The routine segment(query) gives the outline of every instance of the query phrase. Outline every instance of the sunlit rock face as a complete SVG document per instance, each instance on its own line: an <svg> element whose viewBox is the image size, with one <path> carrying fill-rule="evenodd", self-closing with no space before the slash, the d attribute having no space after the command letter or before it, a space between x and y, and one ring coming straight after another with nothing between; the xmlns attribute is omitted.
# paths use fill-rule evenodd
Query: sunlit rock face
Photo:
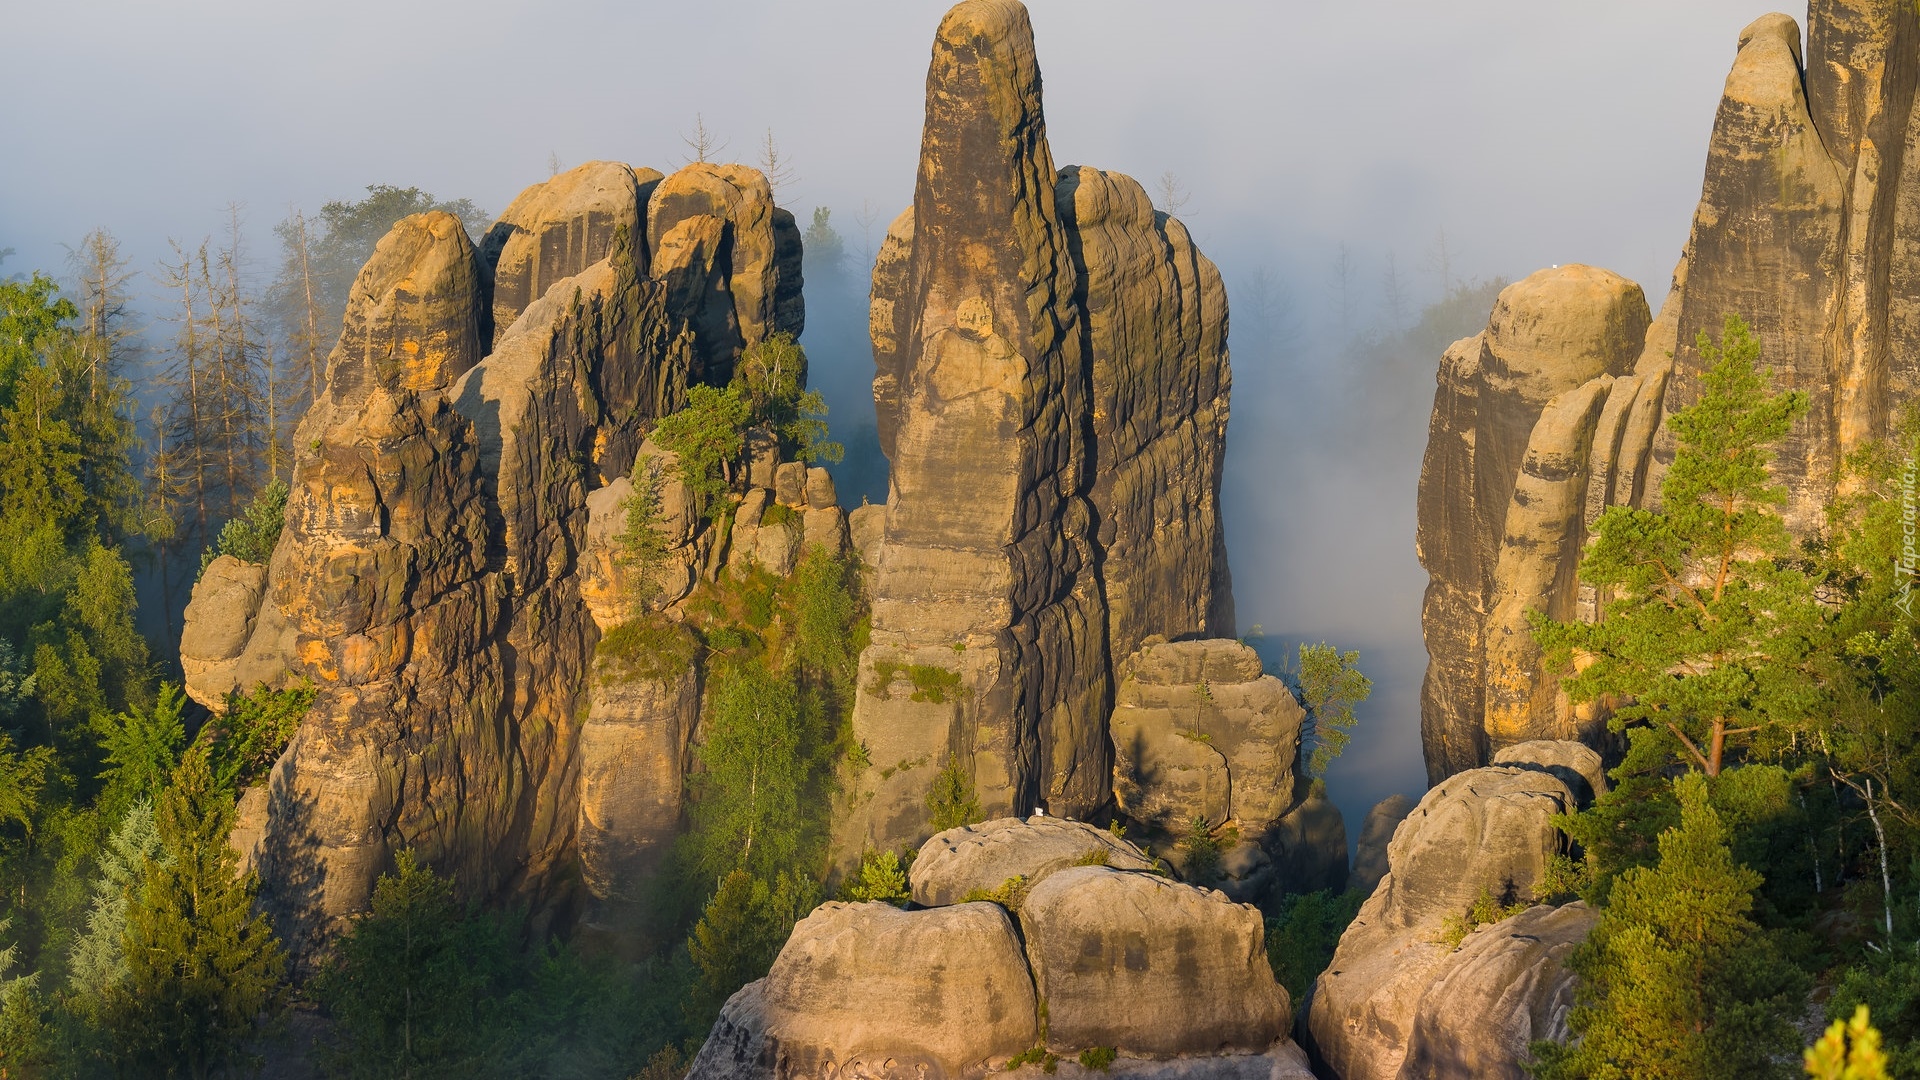
<svg viewBox="0 0 1920 1080"><path fill-rule="evenodd" d="M264 826L247 843L269 904L301 947L365 904L373 881L403 846L457 879L464 896L527 907L537 923L574 918L631 891L678 825L687 747L697 717L698 679L595 672L594 655L603 630L629 616L607 547L636 461L660 456L642 437L707 371L729 372L739 351L776 332L801 330L797 234L753 170L694 165L673 177L596 161L526 190L475 249L456 218L434 212L398 222L356 280L324 390L299 427L286 527L262 582L231 566L206 578L185 634L198 661L188 691L212 706L231 685L313 683L316 702L269 777ZM682 594L699 559L687 517L668 484L665 525Z"/></svg>
<svg viewBox="0 0 1920 1080"><path fill-rule="evenodd" d="M1527 609L1562 618L1597 618L1599 597L1574 574L1580 550L1599 512L1609 505L1654 506L1676 444L1662 417L1697 400L1706 361L1697 343L1702 332L1718 339L1728 316L1740 316L1756 331L1777 389L1805 391L1811 406L1778 447L1773 471L1790 496L1784 510L1790 530L1803 536L1817 527L1847 454L1884 435L1920 390L1920 155L1908 149L1920 135L1913 117L1920 74L1920 16L1907 6L1851 0L1814 0L1809 6L1805 53L1799 26L1787 15L1766 15L1742 30L1708 144L1700 203L1666 299L1634 360L1624 339L1587 379L1612 376L1610 388L1590 387L1569 367L1552 387L1561 399L1547 431L1537 428L1550 395L1522 394L1526 408L1494 390L1485 361L1497 359L1496 327L1449 350L1442 360L1420 502L1420 553L1431 577L1423 620L1431 661L1423 694L1423 734L1431 779L1484 764L1499 747L1532 738L1595 737L1602 715L1566 704L1524 632ZM1545 306L1536 311L1547 335L1574 336L1589 316ZM1572 509L1582 482L1586 488L1579 529ZM1583 477L1567 473L1584 456Z"/></svg>
<svg viewBox="0 0 1920 1080"><path fill-rule="evenodd" d="M1308 1080L1304 1053L1289 1039L1291 1004L1267 962L1261 912L1223 894L1161 877L1137 847L1089 825L1039 816L1001 819L943 832L928 842L912 864L914 907L905 911L886 903L826 903L798 923L766 976L732 995L691 1066L689 1080L826 1080L854 1076L909 1080L977 1078L1006 1071L1011 1059L1035 1048L1059 1056L1015 1071L1025 1078L1074 1071L1079 1053L1100 1047L1117 1056L1110 1070L1117 1075L1188 1080Z"/></svg>
<svg viewBox="0 0 1920 1080"><path fill-rule="evenodd" d="M1447 921L1463 917L1483 890L1501 903L1526 902L1565 842L1551 819L1578 806L1574 793L1545 767L1529 763L1462 771L1432 788L1399 824L1386 850L1387 871L1340 940L1335 956L1314 987L1307 1024L1313 1052L1329 1074L1347 1080L1410 1080L1414 1077L1491 1076L1521 1080L1530 1040L1563 1035L1573 993L1565 957L1586 935L1595 917L1581 904L1536 907L1467 935L1457 950L1446 939ZM1536 742L1537 756L1564 759L1552 743Z"/></svg>
<svg viewBox="0 0 1920 1080"><path fill-rule="evenodd" d="M1217 504L1228 390L1225 296L1218 273L1177 222L1155 211L1132 179L1088 168L1055 169L1046 138L1032 31L1024 7L1010 0L971 0L950 10L935 37L915 205L892 224L875 265L871 315L879 439L891 462L892 490L881 521L856 521L854 539L874 566L872 644L863 657L854 724L876 767L861 776L835 841L843 865L865 848L917 843L931 832L926 792L949 761L970 779L986 813L1085 815L1110 802L1113 760L1107 726L1115 688L1113 668L1150 636L1207 637L1231 632L1232 608Z"/></svg>
<svg viewBox="0 0 1920 1080"><path fill-rule="evenodd" d="M1651 443L1651 424L1630 422L1653 412L1664 371L1638 372L1653 323L1640 287L1610 272L1575 264L1536 273L1502 291L1485 332L1451 345L1441 363L1427 450L1420 483L1417 552L1430 577L1422 615L1430 662L1423 690L1423 736L1430 775L1435 779L1484 764L1499 746L1539 738L1567 738L1588 732L1593 718L1568 708L1554 679L1543 678L1527 615L1537 609L1559 619L1574 618L1581 596L1574 568L1589 530L1605 506L1631 498L1631 475L1642 473Z"/></svg>

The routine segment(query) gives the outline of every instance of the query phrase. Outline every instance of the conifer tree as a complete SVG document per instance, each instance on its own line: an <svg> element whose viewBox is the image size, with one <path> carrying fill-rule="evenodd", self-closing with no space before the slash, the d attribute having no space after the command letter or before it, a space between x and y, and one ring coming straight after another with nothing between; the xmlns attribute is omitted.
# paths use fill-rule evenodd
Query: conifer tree
<svg viewBox="0 0 1920 1080"><path fill-rule="evenodd" d="M124 1066L202 1078L234 1059L258 1022L278 1010L285 996L286 958L264 915L253 912L256 878L238 874L238 855L227 842L235 819L231 797L216 784L206 754L196 749L182 761L156 811L162 857L148 863L141 891L129 907L124 947L127 975L108 991L106 1012Z"/></svg>
<svg viewBox="0 0 1920 1080"><path fill-rule="evenodd" d="M1808 407L1805 393L1769 393L1769 373L1759 367L1760 343L1738 317L1729 317L1718 347L1703 331L1697 345L1707 364L1700 399L1667 418L1679 447L1662 486L1660 510L1615 506L1604 511L1579 575L1606 598L1599 623L1555 623L1534 614L1535 630L1550 666L1568 668L1577 654L1592 661L1562 684L1575 702L1607 697L1629 700L1613 713L1616 728L1640 720L1671 733L1691 762L1713 777L1725 766L1729 740L1743 735L1777 739L1806 720L1817 698L1809 672L1813 630L1819 619L1811 579L1797 564L1778 508L1787 496L1769 475L1771 448Z"/></svg>
<svg viewBox="0 0 1920 1080"><path fill-rule="evenodd" d="M1760 874L1737 863L1730 848L1728 829L1709 802L1707 777L1693 771L1674 781L1680 823L1660 835L1658 864L1631 868L1619 876L1597 925L1569 963L1581 980L1569 1025L1578 1042L1567 1045L1537 1043L1535 1075L1546 1080L1717 1080L1771 1073L1775 1062L1798 1044L1788 1018L1804 999L1806 976L1785 960L1751 917Z"/></svg>
<svg viewBox="0 0 1920 1080"><path fill-rule="evenodd" d="M130 908L144 885L149 864L165 857L152 803L143 800L133 805L98 857L99 873L93 886L86 927L75 943L69 961L70 983L85 1010L94 1011L102 1004L108 991L128 976L124 946Z"/></svg>

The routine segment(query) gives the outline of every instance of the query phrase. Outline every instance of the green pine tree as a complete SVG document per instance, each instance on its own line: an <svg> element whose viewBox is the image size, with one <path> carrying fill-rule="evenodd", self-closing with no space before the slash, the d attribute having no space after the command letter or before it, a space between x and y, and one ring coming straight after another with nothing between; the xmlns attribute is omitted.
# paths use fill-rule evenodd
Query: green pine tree
<svg viewBox="0 0 1920 1080"><path fill-rule="evenodd" d="M256 880L238 874L238 855L227 842L235 820L231 795L215 782L206 753L196 748L184 758L156 811L163 858L148 863L142 889L129 907L124 949L128 974L107 992L107 1015L122 1063L138 1071L200 1078L235 1060L260 1021L279 1011L285 995L286 957L265 917L253 911Z"/></svg>
<svg viewBox="0 0 1920 1080"><path fill-rule="evenodd" d="M1569 964L1581 979L1569 1025L1577 1041L1566 1045L1536 1043L1535 1076L1550 1080L1715 1080L1778 1074L1778 1063L1799 1044L1789 1018L1804 1000L1807 977L1785 959L1750 917L1762 875L1737 863L1729 844L1729 831L1708 800L1708 778L1693 771L1674 781L1680 822L1660 835L1658 864L1628 869L1615 883L1601 918Z"/></svg>
<svg viewBox="0 0 1920 1080"><path fill-rule="evenodd" d="M86 928L77 939L69 959L70 982L84 1012L97 1012L108 991L126 978L129 971L124 950L129 911L144 886L149 864L165 858L153 804L143 801L135 803L98 857L100 873L94 884Z"/></svg>
<svg viewBox="0 0 1920 1080"><path fill-rule="evenodd" d="M419 863L413 851L399 852L395 870L377 881L368 914L355 921L316 982L313 992L338 1022L343 1036L334 1066L345 1075L357 1077L424 1077L468 1074L485 1066L494 1047L491 1029L499 1019L499 992L507 981L513 961L511 942L495 920L468 912L454 897L452 882Z"/></svg>
<svg viewBox="0 0 1920 1080"><path fill-rule="evenodd" d="M1768 471L1773 446L1808 407L1805 393L1770 394L1768 373L1759 367L1760 343L1738 317L1729 317L1718 348L1703 332L1697 345L1707 364L1699 400L1667 418L1679 446L1662 486L1660 511L1614 506L1604 511L1579 573L1607 599L1599 623L1556 623L1534 613L1535 630L1550 666L1571 669L1575 655L1592 660L1562 685L1576 702L1604 697L1625 702L1614 713L1615 728L1641 720L1670 732L1690 761L1712 776L1721 773L1731 738L1746 736L1777 739L1807 719L1818 699L1810 673L1812 630L1820 622L1811 578L1796 563L1778 508L1787 497Z"/></svg>
<svg viewBox="0 0 1920 1080"><path fill-rule="evenodd" d="M1353 651L1341 652L1323 641L1317 644L1301 644L1299 651L1299 686L1302 703L1308 718L1313 749L1308 762L1308 773L1315 778L1323 777L1334 759L1340 756L1350 741L1352 729L1357 725L1356 707L1370 696L1373 683L1359 671L1359 652Z"/></svg>

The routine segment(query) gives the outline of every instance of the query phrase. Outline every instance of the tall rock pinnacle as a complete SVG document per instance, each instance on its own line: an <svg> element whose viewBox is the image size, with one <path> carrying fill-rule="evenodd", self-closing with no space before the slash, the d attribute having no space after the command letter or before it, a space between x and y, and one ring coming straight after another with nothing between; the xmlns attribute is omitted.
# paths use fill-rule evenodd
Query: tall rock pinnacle
<svg viewBox="0 0 1920 1080"><path fill-rule="evenodd" d="M969 0L951 9L935 35L915 206L892 225L875 269L872 318L879 430L892 465L892 489L874 567L872 644L863 657L854 726L874 766L859 778L837 840L840 857L923 839L932 832L928 790L949 766L974 788L984 814L1088 814L1111 799L1112 751L1106 728L1113 692L1112 667L1150 636L1204 636L1231 617L1217 500L1227 392L1224 289L1177 222L1155 212L1133 180L1089 169L1055 170L1046 140L1032 30L1024 6L1012 0Z"/></svg>

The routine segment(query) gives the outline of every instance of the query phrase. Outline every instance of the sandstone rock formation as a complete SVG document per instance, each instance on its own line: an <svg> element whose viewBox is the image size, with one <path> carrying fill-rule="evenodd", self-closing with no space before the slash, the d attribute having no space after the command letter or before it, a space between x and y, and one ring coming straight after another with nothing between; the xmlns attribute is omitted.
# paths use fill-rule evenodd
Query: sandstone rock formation
<svg viewBox="0 0 1920 1080"><path fill-rule="evenodd" d="M1573 618L1580 595L1574 568L1591 522L1621 495L1608 484L1622 470L1638 472L1652 441L1626 443L1625 427L1645 389L1664 380L1656 373L1636 371L1653 325L1639 287L1609 272L1575 264L1537 273L1503 290L1485 332L1451 345L1442 361L1419 497L1418 555L1431 576L1421 617L1431 659L1422 693L1423 737L1431 780L1486 763L1492 751L1513 742L1591 734L1596 717L1567 707L1552 678L1543 678L1526 614L1535 608L1559 619Z"/></svg>
<svg viewBox="0 0 1920 1080"><path fill-rule="evenodd" d="M1295 806L1303 792L1296 792L1295 771L1304 712L1283 682L1263 673L1261 660L1251 647L1234 640L1165 641L1154 637L1119 666L1119 688L1109 727L1114 747L1114 791L1117 804L1130 818L1170 834L1180 833L1195 816L1215 825L1236 821L1243 835L1258 837Z"/></svg>
<svg viewBox="0 0 1920 1080"><path fill-rule="evenodd" d="M955 828L935 835L921 849L909 873L914 903L929 908L959 903L974 891L992 892L1017 875L1031 887L1057 871L1096 863L1122 870L1153 870L1156 864L1133 845L1095 826L1053 817L1034 817L1023 820L1008 818Z"/></svg>
<svg viewBox="0 0 1920 1080"><path fill-rule="evenodd" d="M1697 400L1705 360L1696 344L1702 331L1718 339L1727 315L1743 317L1757 333L1777 388L1805 391L1812 406L1779 446L1773 470L1790 494L1785 519L1798 535L1817 527L1846 455L1882 434L1920 391L1920 156L1909 149L1920 137L1915 118L1920 17L1904 6L1848 0L1811 0L1803 57L1800 27L1785 14L1765 15L1741 31L1707 150L1701 197L1666 303L1629 375L1620 352L1604 366L1613 377L1588 443L1586 525L1607 505L1656 505L1659 481L1676 448L1662 417ZM1420 550L1431 577L1424 622L1432 662L1423 699L1423 727L1432 778L1481 764L1506 742L1585 731L1601 717L1554 702L1553 680L1539 675L1537 658L1510 632L1514 610L1531 603L1560 617L1598 617L1592 589L1577 585L1571 607L1566 594L1580 545L1565 510L1574 477L1533 485L1554 505L1513 518L1522 484L1510 448L1532 443L1535 416L1489 413L1478 368L1495 327L1451 349L1443 362L1421 495ZM1582 421L1540 447L1542 465L1573 456L1588 425ZM1581 310L1540 307L1539 320L1569 338L1589 317ZM1522 541L1509 564L1501 536ZM1575 388L1571 372L1556 393Z"/></svg>
<svg viewBox="0 0 1920 1080"><path fill-rule="evenodd" d="M1275 983L1265 952L1263 920L1255 908L1231 902L1223 895L1149 874L1089 866L1061 870L1035 885L1018 910L1038 996L1048 1004L1047 1045L1064 1053L1088 1047L1112 1047L1139 1058L1216 1054L1235 1051L1261 1052L1284 1037L1292 1021L1286 991Z"/></svg>
<svg viewBox="0 0 1920 1080"><path fill-rule="evenodd" d="M359 909L396 848L410 846L475 899L525 904L538 921L573 916L584 901L617 898L648 865L679 819L679 783L700 689L692 677L594 673L601 631L632 616L607 548L622 526L620 483L661 462L643 438L648 423L681 404L689 381L729 368L738 351L774 332L800 330L798 237L750 169L696 166L662 182L654 172L594 162L527 190L475 250L456 218L434 212L398 222L357 279L321 396L299 426L286 526L260 588L246 569L224 565L201 583L186 636L197 663L188 691L211 706L232 684L313 682L318 698L271 774L257 853L265 897L299 945L340 915ZM684 592L701 551L681 493L662 492L676 564L663 574L662 593Z"/></svg>
<svg viewBox="0 0 1920 1080"><path fill-rule="evenodd" d="M932 906L903 911L881 903L824 905L798 925L766 978L733 995L693 1065L689 1080L846 1077L980 1077L1033 1047L1060 1055L1046 1070L1073 1073L1074 1054L1097 1047L1117 1052L1112 1072L1145 1078L1307 1078L1303 1055L1287 1038L1291 1009L1265 958L1264 925L1258 911L1223 895L1122 866L1146 864L1135 848L1085 824L1040 818L952 830L930 842L913 864L915 902ZM1032 887L1000 893L1006 904L954 901L954 893L972 881L1000 885L1022 874ZM1107 866L1061 857L1100 850Z"/></svg>
<svg viewBox="0 0 1920 1080"><path fill-rule="evenodd" d="M1383 799L1370 810L1363 822L1348 880L1348 886L1370 896L1388 871L1388 847L1399 825L1415 807L1415 801L1404 795L1396 794Z"/></svg>
<svg viewBox="0 0 1920 1080"><path fill-rule="evenodd" d="M798 924L767 976L735 993L687 1073L690 1080L757 1077L826 1078L848 1075L906 1080L919 1077L976 1077L1034 1045L1039 1033L1037 1000L1021 946L1007 915L998 905L980 902L911 913L875 901L857 905L826 903Z"/></svg>
<svg viewBox="0 0 1920 1080"><path fill-rule="evenodd" d="M1509 764L1524 768L1535 768L1550 772L1564 782L1584 807L1608 791L1608 778L1603 759L1592 748L1577 742L1563 741L1535 740L1506 747L1495 753L1493 760L1494 765Z"/></svg>
<svg viewBox="0 0 1920 1080"><path fill-rule="evenodd" d="M1231 609L1217 507L1222 436L1227 416L1226 305L1219 277L1177 222L1155 212L1132 180L1090 169L1056 170L1046 141L1031 26L1016 0L968 0L949 11L935 39L915 205L891 226L875 267L872 306L877 422L893 485L882 522L858 521L853 540L874 567L871 645L863 657L854 726L880 768L865 773L835 842L843 866L863 850L920 842L929 832L925 795L933 776L951 761L970 779L987 814L1084 816L1110 801L1113 763L1107 728L1116 663L1152 634L1193 637L1230 632ZM893 688L895 674L929 670L960 683L957 694L918 703Z"/></svg>
<svg viewBox="0 0 1920 1080"><path fill-rule="evenodd" d="M1396 831L1388 848L1389 870L1342 937L1332 963L1314 986L1308 1023L1315 1055L1340 1080L1382 1080L1411 1075L1515 1075L1517 1059L1500 1055L1514 1031L1547 1030L1550 1018L1564 1014L1565 981L1557 972L1566 950L1537 949L1520 938L1510 945L1488 945L1508 923L1476 932L1474 952L1452 950L1441 938L1446 919L1462 917L1484 890L1502 903L1526 900L1565 840L1551 824L1552 816L1575 808L1574 794L1557 777L1543 770L1506 766L1470 770L1448 778L1430 790ZM1443 1052L1469 1055L1484 1072L1411 1074L1402 1069L1420 1061L1445 1061ZM1486 1014L1492 1030L1465 1041L1454 1036L1480 1020L1466 1005L1499 1010ZM1578 941L1585 931L1545 913L1562 943ZM1416 1021L1425 1015L1437 1046L1423 1051L1415 1040ZM1443 977L1456 980L1449 991L1438 988Z"/></svg>
<svg viewBox="0 0 1920 1080"><path fill-rule="evenodd" d="M1599 917L1582 902L1557 907L1535 906L1496 924L1475 931L1438 968L1416 1007L1406 1056L1398 1080L1447 1080L1467 1076L1492 1080L1524 1080L1530 1074L1520 1065L1531 1058L1531 1044L1537 1040L1565 1041L1577 980L1566 965L1571 952L1585 940Z"/></svg>

